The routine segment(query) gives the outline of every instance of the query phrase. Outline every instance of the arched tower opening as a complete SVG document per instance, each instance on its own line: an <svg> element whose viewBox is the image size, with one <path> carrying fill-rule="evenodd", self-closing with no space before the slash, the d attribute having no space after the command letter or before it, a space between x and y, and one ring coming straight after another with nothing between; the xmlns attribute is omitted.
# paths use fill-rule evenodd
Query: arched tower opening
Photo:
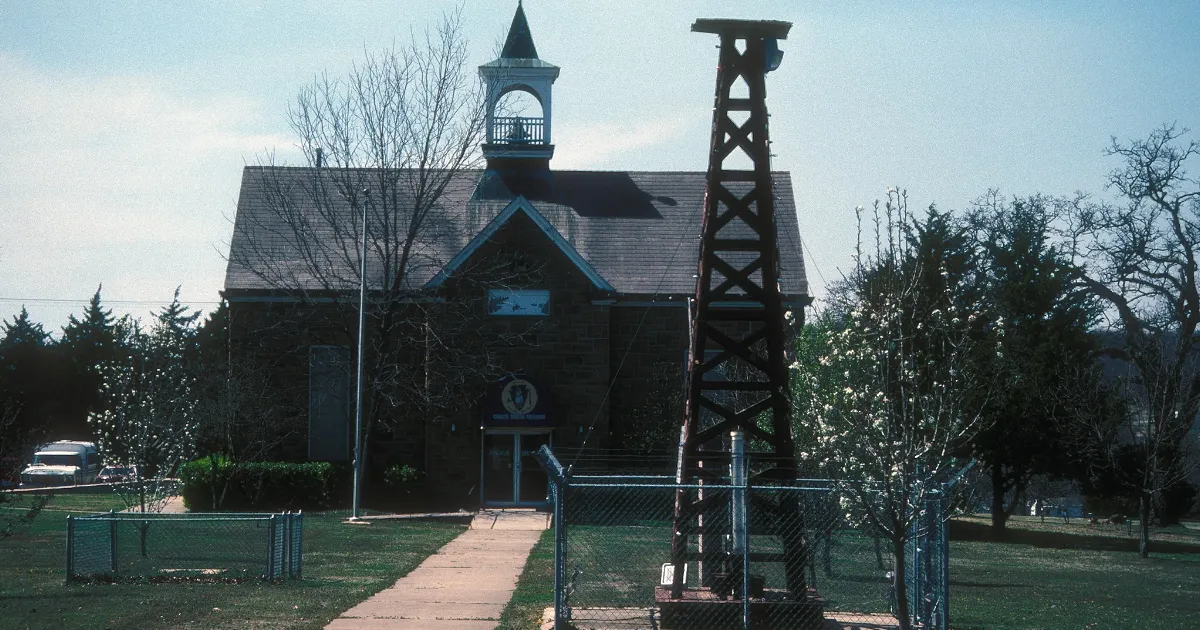
<svg viewBox="0 0 1200 630"><path fill-rule="evenodd" d="M487 90L486 140L482 148L489 169L511 173L548 170L554 147L552 143L552 86L559 73L559 68L538 58L523 8L519 3L500 57L478 68Z"/></svg>
<svg viewBox="0 0 1200 630"><path fill-rule="evenodd" d="M493 113L492 135L487 140L491 143L498 142L520 144L542 144L546 143L545 124L545 112L540 99L535 91L529 86L517 84L509 86L499 94Z"/></svg>

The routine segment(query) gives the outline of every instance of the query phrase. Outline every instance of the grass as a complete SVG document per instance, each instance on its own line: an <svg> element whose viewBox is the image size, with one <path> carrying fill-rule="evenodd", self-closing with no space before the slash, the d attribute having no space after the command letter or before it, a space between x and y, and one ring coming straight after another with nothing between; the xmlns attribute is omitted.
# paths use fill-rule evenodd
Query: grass
<svg viewBox="0 0 1200 630"><path fill-rule="evenodd" d="M1126 527L1088 526L1086 521L1066 523L1019 517L1010 522L1011 532L1007 542L992 542L984 519L969 517L953 522L951 549L951 623L956 630L1127 629L1131 628L1200 629L1200 526L1155 528L1152 539L1152 557L1146 561L1136 557L1136 540L1128 538ZM644 574L666 552L667 530L660 527L632 527L610 528L574 526L570 529L568 579L576 563L586 569L572 600L575 605L648 606L649 589L630 586L652 584ZM818 567L816 583L822 594L841 599L838 609L873 609L886 592L870 541L844 531L833 547L834 576L828 576ZM499 624L503 630L536 630L543 610L552 605L553 532L547 531L535 547Z"/></svg>
<svg viewBox="0 0 1200 630"><path fill-rule="evenodd" d="M554 530L545 531L530 553L511 599L502 612L498 629L503 630L537 630L540 626L541 617L544 609L553 606L553 556Z"/></svg>
<svg viewBox="0 0 1200 630"><path fill-rule="evenodd" d="M1103 544L1114 550L1136 550L1139 531L1139 522L1134 520L1122 525L1103 523L1092 525L1085 519L1073 518L1068 521L1060 518L1021 516L1014 516L1009 519L1008 540L1019 542L1025 538L1032 544L1043 544L1052 539L1068 546L1074 543L1083 544L1091 549ZM1200 553L1200 524L1189 523L1182 525L1150 528L1150 551ZM971 515L954 519L952 523L952 537L983 540L991 538L990 517L986 515ZM1087 538L1086 543L1080 543L1080 538Z"/></svg>
<svg viewBox="0 0 1200 630"><path fill-rule="evenodd" d="M340 522L344 514L307 514L304 525L304 580L277 584L254 582L239 584L64 584L65 517L68 512L83 513L122 508L118 499L105 495L62 495L54 497L28 529L0 543L0 628L321 628L343 611L396 581L464 529L462 525L403 521L377 521L368 526L349 526Z"/></svg>
<svg viewBox="0 0 1200 630"><path fill-rule="evenodd" d="M306 521L305 580L285 585L245 584L63 585L63 520L68 512L92 512L121 507L113 496L56 496L26 533L0 543L0 628L137 627L319 628L342 611L388 585L462 530L462 526L379 520L369 527L348 527L339 522L342 514L310 515ZM1152 530L1152 558L1143 561L1136 556L1136 542L1125 527L1016 517L1006 542L991 542L986 519L967 516L952 523L951 562L951 616L955 630L1030 630L1053 629L1200 628L1200 527L1194 525ZM653 583L669 540L664 524L648 522L619 528L576 526L571 529L568 568L584 566L573 603L645 606L649 591L631 585ZM835 575L828 576L818 567L816 585L844 608L870 608L881 579L870 542L843 531L833 549ZM552 606L553 531L546 531L535 546L499 623L503 630L535 630L545 608Z"/></svg>
<svg viewBox="0 0 1200 630"><path fill-rule="evenodd" d="M1011 530L1006 542L987 542L984 519L968 518L953 523L950 553L952 626L959 630L1025 630L1061 628L1114 629L1142 628L1187 629L1200 627L1200 531L1186 527L1156 528L1152 534L1151 557L1145 560L1136 557L1136 539L1129 538L1125 527L1087 525L1085 521L1069 524L1022 517L1010 522Z"/></svg>
<svg viewBox="0 0 1200 630"><path fill-rule="evenodd" d="M651 608L655 606L652 588L658 581L661 562L669 558L670 528L668 523L643 522L637 525L624 523L619 527L572 525L569 529L567 580L573 579L576 567L580 568L570 602L573 607ZM816 583L823 591L841 595L833 601L838 609L862 612L887 610L887 586L883 570L877 569L872 543L851 531L838 536L834 552L836 558L854 558L854 563L840 563L832 576L818 569ZM529 557L512 598L501 616L500 628L504 630L535 630L545 609L553 605L553 530L544 533ZM751 569L756 573L766 573L769 588L783 587L783 574L773 566L761 565ZM752 543L757 551L771 551L778 540L765 538Z"/></svg>
<svg viewBox="0 0 1200 630"><path fill-rule="evenodd" d="M106 512L110 510L123 510L125 506L116 495L110 493L96 494L62 494L54 495L42 510L47 516L64 517L68 513L82 514L87 513ZM23 511L33 499L34 495L26 495L17 499L15 504L5 504L1 509L12 511Z"/></svg>

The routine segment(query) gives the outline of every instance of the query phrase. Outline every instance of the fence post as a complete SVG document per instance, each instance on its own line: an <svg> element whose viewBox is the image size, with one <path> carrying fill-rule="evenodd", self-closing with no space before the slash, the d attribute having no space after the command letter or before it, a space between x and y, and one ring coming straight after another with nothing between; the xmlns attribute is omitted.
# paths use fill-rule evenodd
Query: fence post
<svg viewBox="0 0 1200 630"><path fill-rule="evenodd" d="M940 569L940 560L936 569L933 562L938 559L936 554L942 550L936 547L938 540L937 534L939 522L941 495L936 489L926 501L926 506L921 519L924 533L921 537L921 547L922 551L920 573L921 578L920 621L930 628L933 623L940 592L938 584L939 575L935 571Z"/></svg>
<svg viewBox="0 0 1200 630"><path fill-rule="evenodd" d="M565 524L563 520L564 508L565 480L561 478L555 478L552 486L554 493L553 517L554 521L554 590L555 630L565 630L569 627L567 621L564 617L566 613L564 604L565 574Z"/></svg>
<svg viewBox="0 0 1200 630"><path fill-rule="evenodd" d="M267 567L266 578L269 582L274 579L275 571L274 553L275 549L276 529L276 515L272 514L269 518L268 540L267 551Z"/></svg>
<svg viewBox="0 0 1200 630"><path fill-rule="evenodd" d="M67 535L66 558L66 583L72 581L73 577L73 561L74 539L74 526L73 515L68 514L67 519Z"/></svg>
<svg viewBox="0 0 1200 630"><path fill-rule="evenodd" d="M291 560L291 547L292 517L290 510L283 513L283 530L280 547L281 549L281 567L280 571L281 579L290 579L292 561Z"/></svg>
<svg viewBox="0 0 1200 630"><path fill-rule="evenodd" d="M920 555L921 551L920 520L919 514L913 519L907 546L909 550L906 566L900 569L906 573L902 576L906 583L906 598L909 621L914 625L918 624L920 616L918 609L920 598Z"/></svg>
<svg viewBox="0 0 1200 630"><path fill-rule="evenodd" d="M117 519L114 509L110 509L109 523L110 529L110 565L112 574L115 577L118 568L117 555L118 528Z"/></svg>
<svg viewBox="0 0 1200 630"><path fill-rule="evenodd" d="M940 575L940 594L941 600L940 615L938 630L949 630L949 606L950 596L948 528L947 517L947 509L948 499L947 494L944 490L939 502L939 507L937 536L937 543L941 552L939 571Z"/></svg>
<svg viewBox="0 0 1200 630"><path fill-rule="evenodd" d="M750 489L748 476L743 474L742 479L745 485L741 493L741 514L744 522L741 531L743 538L741 545L743 551L742 560L742 604L743 626L744 630L750 630L751 617L750 594L751 571L750 556L751 552L750 541L750 528L751 516L749 512L749 499Z"/></svg>
<svg viewBox="0 0 1200 630"><path fill-rule="evenodd" d="M302 510L296 515L299 522L299 527L295 535L295 562L296 560L295 576L298 580L302 578L302 568L303 562L302 557L303 551L302 547L303 543L303 513Z"/></svg>

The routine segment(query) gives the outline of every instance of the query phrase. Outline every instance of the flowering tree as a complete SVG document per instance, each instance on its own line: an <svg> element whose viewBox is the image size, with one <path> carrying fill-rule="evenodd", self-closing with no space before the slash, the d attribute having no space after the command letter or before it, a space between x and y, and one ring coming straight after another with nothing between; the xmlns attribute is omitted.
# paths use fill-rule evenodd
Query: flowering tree
<svg viewBox="0 0 1200 630"><path fill-rule="evenodd" d="M808 469L842 481L849 498L846 510L890 543L893 554L897 612L902 628L908 628L905 545L919 527L928 501L961 465L954 456L980 428L979 410L969 408L968 390L981 387L972 373L972 354L999 337L996 326L986 326L971 291L971 258L963 231L947 216L931 209L922 221L908 215L904 194L890 188L886 204L875 208L876 245L874 254L863 256L860 243L856 268L836 293L830 310L816 323L818 331L805 337L796 363L798 456Z"/></svg>
<svg viewBox="0 0 1200 630"><path fill-rule="evenodd" d="M142 512L161 510L172 489L166 481L193 452L196 428L195 410L198 405L195 373L194 325L199 313L191 313L178 302L178 290L173 302L159 313L151 330L144 333L137 321L127 318L118 323L119 342L124 351L119 358L102 367L101 395L105 402L103 410L88 417L98 435L99 449L108 463L119 463L137 467L135 491L126 502L138 506Z"/></svg>

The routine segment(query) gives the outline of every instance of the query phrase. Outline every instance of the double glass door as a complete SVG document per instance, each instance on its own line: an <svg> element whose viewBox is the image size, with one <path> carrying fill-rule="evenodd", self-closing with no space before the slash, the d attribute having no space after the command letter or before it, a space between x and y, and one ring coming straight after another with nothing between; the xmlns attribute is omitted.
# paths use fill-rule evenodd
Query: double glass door
<svg viewBox="0 0 1200 630"><path fill-rule="evenodd" d="M541 506L546 504L548 489L548 476L533 456L541 447L550 443L550 432L512 431L486 431L483 437L482 494L484 506Z"/></svg>

